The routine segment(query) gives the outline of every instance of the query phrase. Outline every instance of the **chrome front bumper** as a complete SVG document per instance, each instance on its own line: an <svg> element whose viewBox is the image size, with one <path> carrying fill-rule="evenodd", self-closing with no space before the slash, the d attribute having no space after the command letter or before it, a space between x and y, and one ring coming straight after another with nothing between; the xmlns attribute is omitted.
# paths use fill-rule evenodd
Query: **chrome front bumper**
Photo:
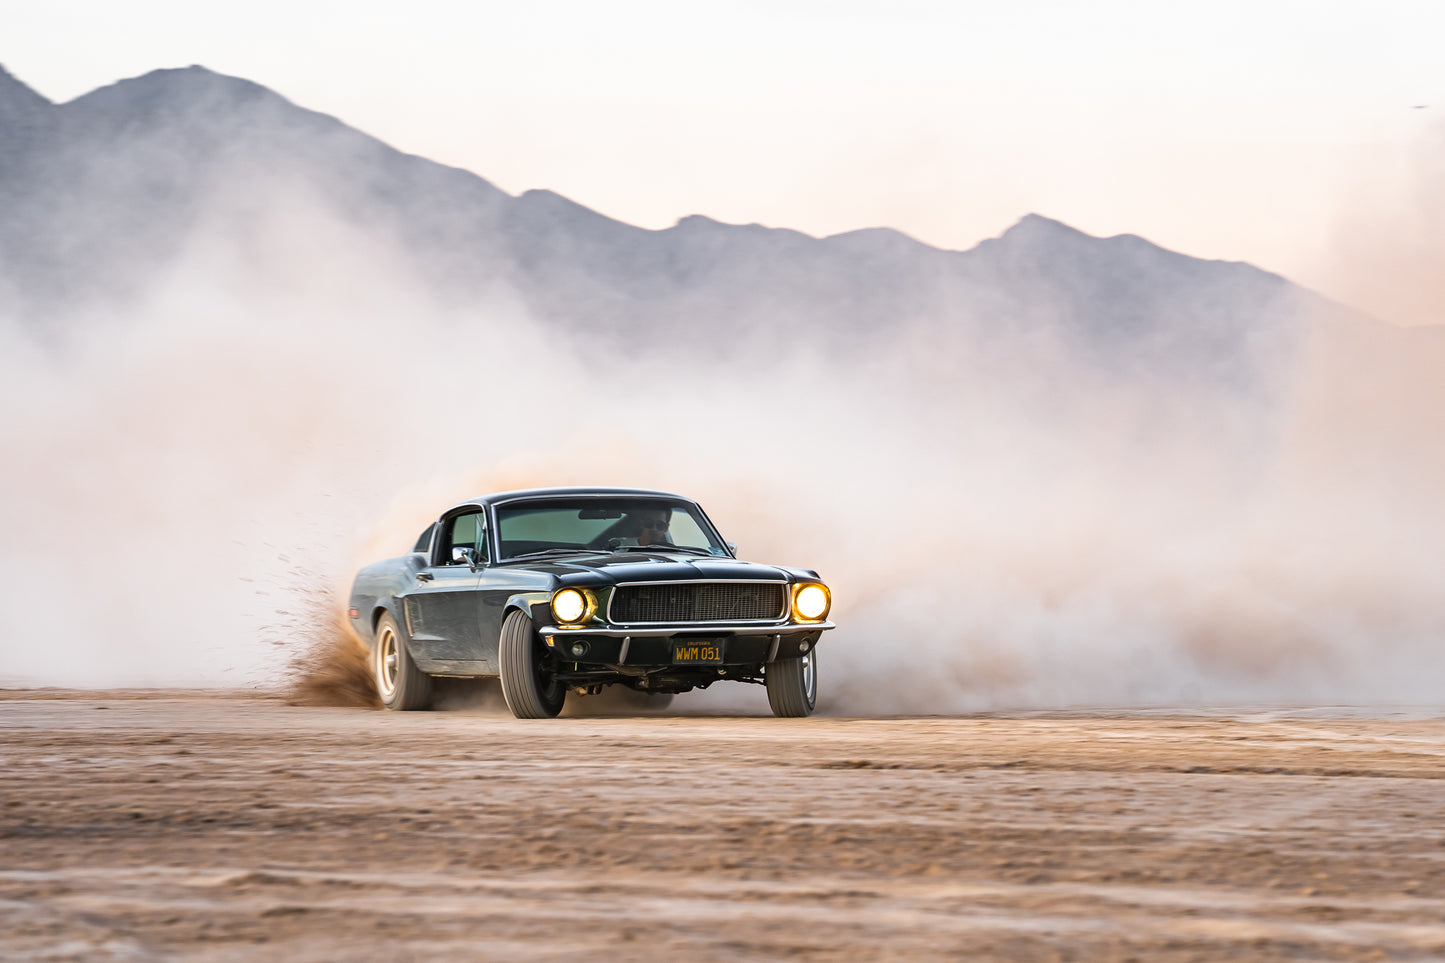
<svg viewBox="0 0 1445 963"><path fill-rule="evenodd" d="M772 663L780 657L791 658L807 652L823 631L834 627L833 623L825 621L816 623L724 623L656 625L630 628L609 625L593 626L565 626L545 625L538 629L548 646L562 649L569 644L568 639L622 639L615 659L605 658L598 660L607 664L630 665L629 655L633 654L634 640L663 637L684 640L688 637L731 636L772 637L765 653L757 650L755 657L734 660L737 664ZM642 663L665 667L672 657L659 662L655 649Z"/></svg>
<svg viewBox="0 0 1445 963"><path fill-rule="evenodd" d="M762 625L753 623L743 624L714 623L702 624L695 623L666 626L653 626L629 628L610 626L561 626L545 625L538 629L539 634L546 636L568 636L579 635L621 638L634 637L669 636L688 634L717 635L721 634L742 635L792 635L832 629L836 625L828 621L813 623L791 623Z"/></svg>

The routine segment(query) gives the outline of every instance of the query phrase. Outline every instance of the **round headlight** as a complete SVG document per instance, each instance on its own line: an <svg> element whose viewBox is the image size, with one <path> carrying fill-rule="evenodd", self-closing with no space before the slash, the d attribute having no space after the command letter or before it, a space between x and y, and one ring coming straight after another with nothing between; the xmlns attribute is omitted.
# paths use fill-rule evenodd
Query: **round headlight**
<svg viewBox="0 0 1445 963"><path fill-rule="evenodd" d="M796 590L794 598L794 610L797 617L803 620L814 621L822 619L828 611L830 604L830 596L826 587L817 583L808 583L801 586Z"/></svg>
<svg viewBox="0 0 1445 963"><path fill-rule="evenodd" d="M564 588L555 593L552 598L551 605L554 616L559 622L570 623L581 621L587 612L587 600L582 592L573 588Z"/></svg>

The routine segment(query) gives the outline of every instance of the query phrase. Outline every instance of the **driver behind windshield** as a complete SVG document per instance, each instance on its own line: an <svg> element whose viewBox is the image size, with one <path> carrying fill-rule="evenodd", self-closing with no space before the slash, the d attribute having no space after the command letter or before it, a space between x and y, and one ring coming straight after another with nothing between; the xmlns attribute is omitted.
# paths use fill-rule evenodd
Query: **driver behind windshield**
<svg viewBox="0 0 1445 963"><path fill-rule="evenodd" d="M672 544L668 534L671 512L671 508L650 508L631 514L630 519L636 524L636 544L640 546Z"/></svg>

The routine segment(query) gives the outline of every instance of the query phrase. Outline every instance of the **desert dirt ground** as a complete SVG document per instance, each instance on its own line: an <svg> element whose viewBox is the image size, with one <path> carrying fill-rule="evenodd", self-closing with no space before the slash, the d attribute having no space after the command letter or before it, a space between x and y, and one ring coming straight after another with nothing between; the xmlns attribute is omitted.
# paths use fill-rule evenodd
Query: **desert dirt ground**
<svg viewBox="0 0 1445 963"><path fill-rule="evenodd" d="M947 959L1048 960L1445 959L1445 719L1412 715L1246 710L1213 713L1101 712L878 719L654 715L520 722L491 711L408 713L298 707L261 694L11 691L0 693L0 959L568 959L597 954L619 959Z"/></svg>

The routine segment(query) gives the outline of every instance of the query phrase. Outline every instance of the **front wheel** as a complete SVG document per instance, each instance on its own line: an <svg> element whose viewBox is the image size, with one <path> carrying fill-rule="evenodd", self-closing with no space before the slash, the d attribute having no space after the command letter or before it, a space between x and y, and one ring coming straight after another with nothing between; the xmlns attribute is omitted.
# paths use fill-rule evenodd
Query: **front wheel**
<svg viewBox="0 0 1445 963"><path fill-rule="evenodd" d="M562 711L567 689L556 679L551 659L534 630L531 619L521 611L512 611L503 623L499 645L500 676L505 701L515 717L525 719L554 718Z"/></svg>
<svg viewBox="0 0 1445 963"><path fill-rule="evenodd" d="M390 613L385 613L379 620L376 631L376 643L373 655L373 673L381 703L388 709L405 711L430 709L432 693L432 678L420 669L411 658L396 621Z"/></svg>
<svg viewBox="0 0 1445 963"><path fill-rule="evenodd" d="M798 658L783 660L767 664L765 671L765 680L770 705L775 717L806 717L815 709L817 692L816 649Z"/></svg>

